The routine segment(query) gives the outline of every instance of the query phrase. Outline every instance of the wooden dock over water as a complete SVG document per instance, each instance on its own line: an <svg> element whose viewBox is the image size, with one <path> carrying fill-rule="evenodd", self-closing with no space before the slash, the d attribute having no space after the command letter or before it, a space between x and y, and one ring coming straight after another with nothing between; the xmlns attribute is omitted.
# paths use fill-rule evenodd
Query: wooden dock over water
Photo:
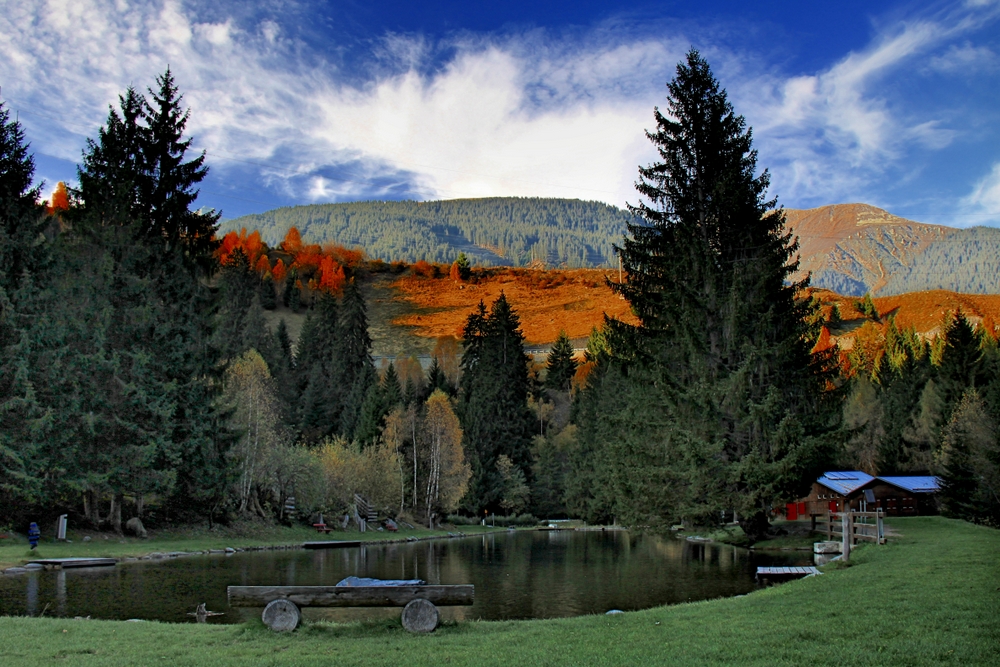
<svg viewBox="0 0 1000 667"><path fill-rule="evenodd" d="M758 567L756 575L758 579L798 578L822 574L816 567L810 566L804 566L800 567Z"/></svg>
<svg viewBox="0 0 1000 667"><path fill-rule="evenodd" d="M94 567L115 566L117 561L113 558L92 558L78 557L76 558L55 558L35 560L28 562L43 565L46 569L53 568L57 568L66 569L71 568Z"/></svg>
<svg viewBox="0 0 1000 667"><path fill-rule="evenodd" d="M318 541L304 542L301 546L305 549L326 549L349 548L362 546L360 541L344 540L325 540L323 541Z"/></svg>

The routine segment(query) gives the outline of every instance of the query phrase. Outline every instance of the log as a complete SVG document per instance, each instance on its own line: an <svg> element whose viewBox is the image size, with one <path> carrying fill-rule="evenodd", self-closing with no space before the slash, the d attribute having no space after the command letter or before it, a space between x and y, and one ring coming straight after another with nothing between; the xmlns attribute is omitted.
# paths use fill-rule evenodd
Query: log
<svg viewBox="0 0 1000 667"><path fill-rule="evenodd" d="M370 586L228 586L227 591L230 605L236 607L260 607L277 600L287 600L300 607L404 607L415 599L420 598L436 605L472 605L474 601L474 585L424 585L420 586L396 586L392 587Z"/></svg>
<svg viewBox="0 0 1000 667"><path fill-rule="evenodd" d="M439 626L440 616L437 607L426 599L416 598L407 603L402 612L401 621L404 628L412 633L427 633L432 632Z"/></svg>
<svg viewBox="0 0 1000 667"><path fill-rule="evenodd" d="M290 632L295 630L301 622L301 614L297 606L291 602L285 599L276 599L267 604L262 614L262 621L272 630L278 632Z"/></svg>

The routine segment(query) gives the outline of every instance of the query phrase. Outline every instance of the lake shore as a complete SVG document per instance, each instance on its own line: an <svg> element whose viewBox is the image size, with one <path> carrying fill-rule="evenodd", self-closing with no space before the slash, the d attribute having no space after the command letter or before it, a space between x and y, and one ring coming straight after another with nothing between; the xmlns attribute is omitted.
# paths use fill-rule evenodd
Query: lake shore
<svg viewBox="0 0 1000 667"><path fill-rule="evenodd" d="M507 530L500 527L460 526L434 530L417 527L412 529L402 528L396 532L370 530L363 533L355 531L333 531L325 535L305 526L288 527L262 524L250 524L231 528L202 529L186 528L150 531L150 538L143 539L93 531L72 531L69 535L71 542L44 541L31 553L23 535L0 540L0 577L7 568L19 567L32 560L75 557L129 559L143 559L185 556L229 549L240 551L260 549L300 549L303 542L330 540L358 540L368 542L388 542L446 538L455 534L468 535ZM83 541L84 536L91 537L90 541Z"/></svg>
<svg viewBox="0 0 1000 667"><path fill-rule="evenodd" d="M883 546L863 545L852 552L851 563L826 566L823 575L772 587L741 597L670 606L612 616L588 616L556 620L446 624L430 636L416 636L403 631L397 620L357 623L309 623L292 635L275 635L258 622L235 626L0 617L0 652L6 665L70 664L107 666L145 664L200 665L310 665L314 664L371 665L480 665L699 664L782 665L988 665L1000 651L1000 634L994 618L1000 599L999 531L938 517L891 520L899 536Z"/></svg>

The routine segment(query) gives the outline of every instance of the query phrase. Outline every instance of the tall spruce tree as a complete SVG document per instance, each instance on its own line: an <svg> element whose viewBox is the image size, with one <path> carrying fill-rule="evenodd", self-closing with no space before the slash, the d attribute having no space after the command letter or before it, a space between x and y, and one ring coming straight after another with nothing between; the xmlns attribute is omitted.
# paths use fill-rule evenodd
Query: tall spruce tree
<svg viewBox="0 0 1000 667"><path fill-rule="evenodd" d="M0 521L11 520L14 507L25 507L25 501L34 499L40 481L31 474L31 466L35 445L31 433L44 412L32 383L32 349L37 343L31 330L37 319L33 311L39 307L34 281L45 278L38 273L50 253L42 235L42 208L36 203L41 189L33 185L34 159L29 153L22 126L15 120L10 120L8 110L0 102L0 507L10 508L0 512Z"/></svg>
<svg viewBox="0 0 1000 667"><path fill-rule="evenodd" d="M146 237L161 240L166 250L179 249L187 262L204 270L211 270L213 259L212 255L219 242L215 239L216 223L221 215L214 212L192 211L191 207L198 196L195 186L207 177L208 169L205 165L205 152L185 162L192 140L183 136L190 112L181 107L182 97L179 93L169 66L164 74L157 77L157 90L148 89L153 102L145 104L146 140L143 144L143 154L149 178L143 181L144 214L143 221Z"/></svg>
<svg viewBox="0 0 1000 667"><path fill-rule="evenodd" d="M95 141L89 141L79 171L81 208L78 217L82 242L94 245L94 263L108 265L111 277L108 282L95 281L95 290L104 285L110 292L111 332L99 341L108 354L130 355L135 374L141 372L145 396L160 397L160 404L148 403L146 413L136 412L135 427L163 436L151 457L153 469L162 471L169 484L160 486L161 497L169 496L173 507L193 517L218 512L228 481L227 448L232 441L224 411L215 399L218 384L209 380L218 369L216 348L210 343L213 320L212 294L197 274L212 263L216 214L205 216L190 210L198 191L192 188L207 175L202 157L185 163L185 152L191 142L182 137L187 120L169 72L158 79L160 93L153 93L156 110L135 89L127 89ZM107 406L109 419L118 408ZM94 336L102 335L99 327L94 327Z"/></svg>
<svg viewBox="0 0 1000 667"><path fill-rule="evenodd" d="M19 122L10 120L8 111L0 101L0 289L5 289L9 295L16 290L25 271L36 273L45 265L49 254L42 233L45 223L38 201L41 185L33 185L35 166L33 156L29 154L23 130Z"/></svg>
<svg viewBox="0 0 1000 667"><path fill-rule="evenodd" d="M628 280L611 286L629 302L640 323L633 328L617 321L613 326L621 344L612 345L631 384L645 388L628 409L646 430L653 428L680 467L671 475L685 484L681 501L666 503L655 495L677 495L678 488L656 490L655 484L621 489L617 495L629 498L629 507L621 507L622 515L648 519L648 506L672 513L660 520L717 516L722 509L737 509L749 539L759 539L768 529L767 512L773 504L800 494L819 462L813 435L827 426L821 395L831 364L829 359L810 355L811 346L818 333L806 322L813 304L795 297L807 281L792 282L797 244L784 227L784 216L774 200L764 198L770 181L766 171L757 176L756 153L743 117L737 116L706 61L693 49L668 85L668 114L655 110L656 131L647 133L662 160L639 170L638 192L646 199L630 209L641 221L633 224L619 252ZM616 465L623 473L641 469L643 446L627 447Z"/></svg>
<svg viewBox="0 0 1000 667"><path fill-rule="evenodd" d="M316 441L336 433L339 424L340 408L344 393L343 387L334 381L338 341L340 309L334 296L323 291L319 296L315 309L307 315L298 343L295 364L298 393L298 422L300 430L307 441Z"/></svg>
<svg viewBox="0 0 1000 667"><path fill-rule="evenodd" d="M464 332L463 374L459 410L466 456L471 461L473 474L464 503L465 508L478 514L484 510L499 511L501 507L507 482L503 473L498 467L499 456L506 456L527 480L531 480L531 445L534 421L527 404L528 392L528 359L523 346L524 340L518 317L502 292L487 314L483 302L468 318Z"/></svg>
<svg viewBox="0 0 1000 667"><path fill-rule="evenodd" d="M337 332L337 343L333 373L335 386L342 392L339 417L339 432L349 439L353 438L359 422L363 403L371 386L378 382L371 355L372 341L368 330L367 311L363 295L354 279L345 286Z"/></svg>
<svg viewBox="0 0 1000 667"><path fill-rule="evenodd" d="M937 371L938 383L944 397L946 408L946 414L951 414L961 400L967 389L979 387L984 383L983 373L985 368L981 337L960 309L946 321L943 333L943 346Z"/></svg>

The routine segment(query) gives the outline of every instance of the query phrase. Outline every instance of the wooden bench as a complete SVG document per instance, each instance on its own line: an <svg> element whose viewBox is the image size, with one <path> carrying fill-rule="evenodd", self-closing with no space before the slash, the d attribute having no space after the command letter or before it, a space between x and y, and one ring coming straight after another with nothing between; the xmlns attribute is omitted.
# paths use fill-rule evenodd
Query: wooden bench
<svg viewBox="0 0 1000 667"><path fill-rule="evenodd" d="M327 526L325 523L312 524L315 529L316 527L317 532L322 533L328 533L332 531L332 528Z"/></svg>
<svg viewBox="0 0 1000 667"><path fill-rule="evenodd" d="M409 585L405 586L228 586L227 593L230 607L265 607L261 619L272 630L280 632L295 630L301 621L300 607L403 607L402 624L410 632L431 632L438 626L440 619L436 605L472 605L474 601L474 585Z"/></svg>

